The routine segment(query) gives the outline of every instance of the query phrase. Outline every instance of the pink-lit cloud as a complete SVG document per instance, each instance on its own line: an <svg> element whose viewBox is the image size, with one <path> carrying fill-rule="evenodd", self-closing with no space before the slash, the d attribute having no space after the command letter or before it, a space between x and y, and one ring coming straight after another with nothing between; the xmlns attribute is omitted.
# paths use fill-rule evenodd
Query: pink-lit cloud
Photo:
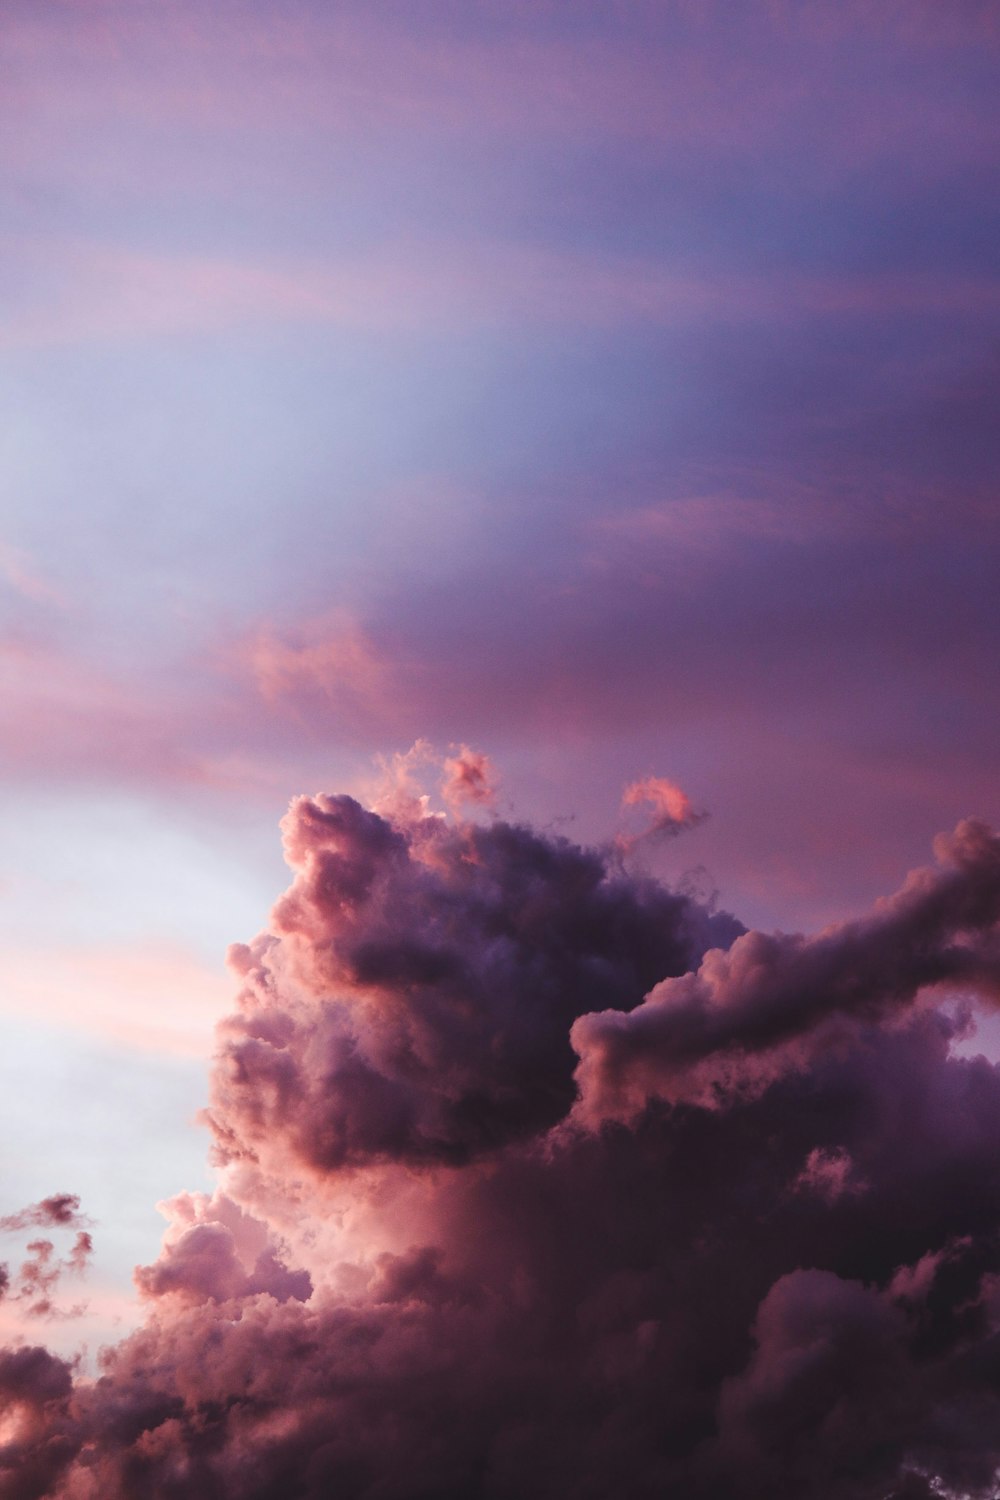
<svg viewBox="0 0 1000 1500"><path fill-rule="evenodd" d="M167 1299L179 1306L247 1299L263 1292L282 1303L290 1298L307 1301L313 1288L307 1271L289 1271L281 1256L288 1251L274 1239L266 1224L250 1215L219 1192L210 1198L203 1194L184 1194L159 1206L170 1223L159 1260L153 1265L136 1269L136 1283L142 1298L152 1301Z"/></svg>
<svg viewBox="0 0 1000 1500"><path fill-rule="evenodd" d="M13 1500L83 1500L185 1490L245 1500L312 1499L363 1479L371 1493L481 1496L680 1493L708 1500L784 1492L819 1500L988 1493L998 1459L992 1370L1000 1190L995 1154L1000 1098L997 1068L951 1051L962 1022L920 993L956 976L992 994L1000 889L995 836L971 823L939 843L940 869L919 872L872 914L810 940L749 934L597 853L513 824L455 824L412 805L386 818L345 797L300 798L286 821L286 848L296 876L261 938L232 955L245 980L237 1013L221 1027L211 1115L226 1180L216 1195L182 1194L163 1207L169 1222L160 1259L136 1273L150 1313L138 1331L105 1353L97 1381L40 1347L7 1349L0 1363L0 1492ZM661 1080L626 1112L595 1093L594 1028L608 1028L601 993L621 995L620 1026L635 1026L618 1078ZM710 971L731 977L707 1014L676 1004L672 1076L702 1080L666 1101L664 1041L646 1017ZM705 1060L732 1052L736 1036L743 1056L786 1046L782 1062L743 1086L703 1096ZM575 1107L569 1033L591 1064ZM18 1222L77 1213L71 1198L24 1210ZM712 939L724 945L642 997L653 975L694 962ZM39 1241L31 1261L41 1286L50 1260ZM790 1059L791 1036L812 1039Z"/></svg>
<svg viewBox="0 0 1000 1500"><path fill-rule="evenodd" d="M622 797L622 809L645 809L646 824L635 833L620 832L616 837L617 847L625 854L634 852L640 845L672 837L699 824L708 815L704 812L696 810L687 794L673 782L664 777L649 776L627 784Z"/></svg>
<svg viewBox="0 0 1000 1500"><path fill-rule="evenodd" d="M445 758L443 767L445 775L442 794L446 802L453 810L458 811L467 806L492 808L496 800L496 773L490 758L483 752L475 750L464 744L457 748L455 755Z"/></svg>
<svg viewBox="0 0 1000 1500"><path fill-rule="evenodd" d="M708 942L714 923L683 897L605 879L602 861L569 846L549 847L526 829L449 824L412 799L394 802L394 823L347 798L297 799L284 824L286 856L298 873L294 886L274 909L271 931L231 956L245 980L241 1011L224 1023L211 1117L223 1160L282 1160L289 1151L302 1168L318 1170L389 1160L463 1162L556 1121L573 1099L566 1037L572 1013L594 1008L597 994L629 993L636 1004L656 969L686 967L689 954ZM635 929L635 952L618 954L619 933ZM318 1034L310 996L322 997L323 1032ZM393 996L409 992L413 1002L400 1010ZM720 933L733 933L732 919L718 918ZM344 1087L329 1091L332 1077L342 1075Z"/></svg>
<svg viewBox="0 0 1000 1500"><path fill-rule="evenodd" d="M338 712L379 717L395 688L390 667L361 625L347 614L311 624L294 642L264 629L247 646L248 663L260 692L267 702L288 710L303 709L308 717L315 717L315 704L324 702Z"/></svg>

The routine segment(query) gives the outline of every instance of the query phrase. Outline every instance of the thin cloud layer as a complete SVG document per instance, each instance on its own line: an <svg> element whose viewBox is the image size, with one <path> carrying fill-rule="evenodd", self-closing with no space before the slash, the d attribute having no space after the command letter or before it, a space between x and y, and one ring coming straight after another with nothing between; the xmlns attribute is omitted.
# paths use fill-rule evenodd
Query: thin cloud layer
<svg viewBox="0 0 1000 1500"><path fill-rule="evenodd" d="M138 1332L103 1354L100 1377L91 1381L39 1346L0 1354L2 1500L319 1500L334 1493L381 1500L510 1500L523 1495L705 1500L897 1500L991 1493L1000 1458L1000 1163L1000 1074L989 1062L954 1050L970 1028L969 993L996 994L1000 838L972 821L937 842L938 868L919 871L869 915L811 938L750 933L598 852L510 823L450 823L411 799L384 816L343 795L295 801L284 829L294 879L262 936L232 955L245 980L237 1011L220 1029L210 1117L224 1169L220 1192L174 1198L161 1259L136 1274L150 1313ZM79 1205L65 1195L12 1216L19 1228L75 1221Z"/></svg>

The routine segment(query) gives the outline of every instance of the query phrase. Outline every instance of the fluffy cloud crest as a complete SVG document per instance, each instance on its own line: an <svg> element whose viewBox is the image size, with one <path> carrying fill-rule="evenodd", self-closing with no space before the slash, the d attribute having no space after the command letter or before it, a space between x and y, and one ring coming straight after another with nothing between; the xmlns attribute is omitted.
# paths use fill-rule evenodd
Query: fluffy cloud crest
<svg viewBox="0 0 1000 1500"><path fill-rule="evenodd" d="M262 936L232 954L243 984L236 1012L221 1026L209 1114L223 1181L216 1195L182 1194L164 1207L169 1223L160 1260L136 1273L149 1318L86 1379L39 1346L0 1354L0 1500L324 1500L333 1493L382 1500L565 1500L770 1500L908 1500L992 1494L1000 1461L1000 1073L986 1059L959 1054L973 994L988 1005L997 989L1000 839L977 822L938 842L938 867L918 872L868 915L810 938L754 933L596 852L515 824L450 822L404 800L391 816L339 795L297 799L284 825L293 881Z"/></svg>
<svg viewBox="0 0 1000 1500"><path fill-rule="evenodd" d="M348 796L297 799L284 822L286 854L297 878L272 913L270 929L252 944L232 950L231 960L245 980L238 1013L223 1024L210 1115L221 1161L251 1160L283 1173L289 1153L298 1167L324 1173L376 1163L461 1164L545 1132L567 1115L575 1096L570 1028L576 1017L608 1005L635 1007L660 975L681 975L713 943L729 941L740 928L730 917L709 915L688 898L611 871L601 855L502 821L487 827L423 815L419 802L396 800L397 821L365 809Z"/></svg>

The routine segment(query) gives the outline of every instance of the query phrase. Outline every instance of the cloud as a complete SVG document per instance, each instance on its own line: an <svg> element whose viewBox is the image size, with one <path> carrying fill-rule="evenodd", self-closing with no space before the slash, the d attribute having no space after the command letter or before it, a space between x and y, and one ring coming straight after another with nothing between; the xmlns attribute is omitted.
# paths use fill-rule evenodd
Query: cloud
<svg viewBox="0 0 1000 1500"><path fill-rule="evenodd" d="M623 808L650 808L651 814L648 824L637 833L618 833L615 844L623 854L632 853L642 843L675 836L685 830L695 827L707 817L707 813L696 811L690 800L680 787L666 778L649 776L626 786L622 799Z"/></svg>
<svg viewBox="0 0 1000 1500"><path fill-rule="evenodd" d="M7 1265L0 1266L0 1298L19 1305L18 1310L30 1319L63 1319L77 1317L86 1309L84 1303L68 1308L58 1305L55 1297L64 1272L79 1277L87 1270L94 1249L92 1237L87 1227L92 1221L80 1211L80 1200L75 1194L58 1193L0 1219L0 1233L10 1234L38 1228L76 1229L75 1239L65 1258L57 1258L55 1242L48 1238L35 1238L26 1244L27 1255L13 1277Z"/></svg>
<svg viewBox="0 0 1000 1500"><path fill-rule="evenodd" d="M41 1348L8 1349L0 1358L0 1498L12 1500L129 1500L133 1495L315 1500L333 1493L401 1500L684 1496L686 1500L753 1500L784 1493L810 1500L879 1500L990 1493L1000 1456L996 1345L1000 1323L1000 1070L954 1051L969 1017L942 985L993 997L1000 908L1000 840L973 821L937 843L938 861L865 916L810 938L750 933L600 853L516 824L450 822L411 798L380 814L343 795L295 801L283 829L294 880L262 936L231 955L244 984L236 1013L220 1027L211 1112L223 1174L219 1192L172 1199L161 1258L136 1274L150 1309L145 1324L102 1357L100 1378L88 1379Z"/></svg>
<svg viewBox="0 0 1000 1500"><path fill-rule="evenodd" d="M300 696L307 704L314 698L330 701L342 708L344 701L371 709L385 690L386 669L376 650L358 623L344 613L321 623L295 642L284 640L263 629L247 648L250 666L262 696L271 704Z"/></svg>
<svg viewBox="0 0 1000 1500"><path fill-rule="evenodd" d="M232 955L245 980L238 1013L223 1023L210 1118L223 1160L267 1160L280 1176L286 1159L321 1172L378 1161L457 1163L484 1156L557 1123L575 1097L568 1030L575 1017L611 999L635 1006L659 973L682 973L717 931L726 939L738 929L729 918L711 918L686 897L615 876L599 855L511 824L452 826L396 792L392 804L407 820L394 822L346 797L299 798L284 822L286 855L296 873L295 883L274 909L269 932Z"/></svg>
<svg viewBox="0 0 1000 1500"><path fill-rule="evenodd" d="M455 812L467 805L491 808L496 800L495 772L492 763L487 755L462 744L453 757L446 758L444 762L445 779L442 790L443 797L450 808Z"/></svg>
<svg viewBox="0 0 1000 1500"><path fill-rule="evenodd" d="M6 1216L0 1217L0 1232L11 1232L37 1227L75 1227L89 1222L80 1210L80 1200L76 1194L58 1193Z"/></svg>
<svg viewBox="0 0 1000 1500"><path fill-rule="evenodd" d="M852 1160L848 1152L837 1148L826 1150L815 1148L807 1155L805 1164L792 1185L794 1191L816 1193L834 1202L845 1193L865 1191L866 1185L856 1177Z"/></svg>
<svg viewBox="0 0 1000 1500"><path fill-rule="evenodd" d="M209 1301L219 1303L266 1293L281 1303L293 1298L305 1302L313 1291L308 1271L290 1271L282 1259L283 1247L274 1241L265 1224L247 1213L219 1192L210 1198L203 1194L183 1194L159 1207L171 1222L160 1259L153 1265L136 1270L136 1285L146 1299L172 1298L187 1306Z"/></svg>
<svg viewBox="0 0 1000 1500"><path fill-rule="evenodd" d="M815 937L747 932L727 951L708 952L699 970L660 983L634 1011L584 1015L573 1025L573 1044L580 1056L581 1119L630 1118L652 1098L716 1105L735 1094L762 1090L785 1070L807 1066L812 1053L834 1046L846 1020L887 1017L914 1002L921 989L949 984L995 998L1000 992L1000 949L996 929L1000 913L1000 839L984 824L969 820L935 842L941 868L915 870L896 895L877 904L870 916L831 928Z"/></svg>

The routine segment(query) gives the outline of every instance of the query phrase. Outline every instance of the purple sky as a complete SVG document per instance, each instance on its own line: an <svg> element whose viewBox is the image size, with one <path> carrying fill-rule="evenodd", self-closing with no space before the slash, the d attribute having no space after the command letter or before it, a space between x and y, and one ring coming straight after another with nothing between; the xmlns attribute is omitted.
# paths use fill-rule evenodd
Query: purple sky
<svg viewBox="0 0 1000 1500"><path fill-rule="evenodd" d="M435 748L406 762L443 812L434 768L465 745L488 755L495 800L448 805L486 830L496 817L598 847L631 883L652 875L756 929L811 933L864 912L928 860L932 837L969 816L999 825L1000 111L1000 13L990 0L630 0L366 0L7 0L0 16L0 766L0 932L6 949L3 1216L69 1191L96 1223L85 1316L46 1322L44 1342L67 1353L137 1323L130 1269L158 1254L157 1199L216 1186L200 1125L214 1025L234 1003L225 947L253 939L287 880L276 825L295 794L345 793L411 821L384 789L417 741ZM807 1170L846 1202L850 1168L827 1140ZM236 1202L289 1234L275 1204L226 1180ZM14 1340L38 1335L12 1298L0 1301L0 1328ZM716 1420L750 1421L729 1386ZM626 988L606 1002L624 1016L642 996ZM1 1500L33 1500L50 1489L2 1488ZM885 1269L849 1273L885 1292ZM587 1014L566 1000L560 1026Z"/></svg>
<svg viewBox="0 0 1000 1500"><path fill-rule="evenodd" d="M729 897L768 921L813 922L872 895L922 853L930 829L993 805L995 595L997 375L996 11L990 6L858 5L440 6L11 5L4 17L4 526L5 755L15 779L171 802L205 788L208 815L255 798L266 821L301 785L321 785L421 736L488 743L518 810L575 817L589 837L607 832L623 777L663 769L685 780L715 815L694 850Z"/></svg>

